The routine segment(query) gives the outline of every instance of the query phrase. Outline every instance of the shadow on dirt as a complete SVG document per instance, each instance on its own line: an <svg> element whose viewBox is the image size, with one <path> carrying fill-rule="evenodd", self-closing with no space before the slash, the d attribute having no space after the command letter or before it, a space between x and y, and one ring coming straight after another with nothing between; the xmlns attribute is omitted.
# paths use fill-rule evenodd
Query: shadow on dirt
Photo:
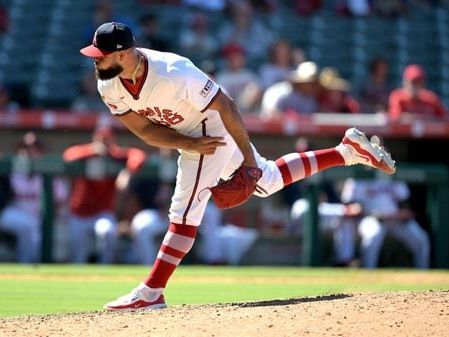
<svg viewBox="0 0 449 337"><path fill-rule="evenodd" d="M292 305L302 303L314 302L325 301L329 301L347 298L354 296L350 294L331 294L333 295L328 295L312 297L299 298L295 298L280 300L272 300L252 302L238 303L233 303L232 306L237 306L242 308L249 307L277 306Z"/></svg>

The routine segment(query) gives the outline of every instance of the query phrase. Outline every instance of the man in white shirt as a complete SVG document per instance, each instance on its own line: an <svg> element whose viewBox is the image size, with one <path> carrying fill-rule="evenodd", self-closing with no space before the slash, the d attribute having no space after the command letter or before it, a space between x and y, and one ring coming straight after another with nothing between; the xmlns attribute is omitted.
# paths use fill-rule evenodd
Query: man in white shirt
<svg viewBox="0 0 449 337"><path fill-rule="evenodd" d="M158 147L178 149L180 153L176 185L169 212L170 225L152 269L147 279L128 294L106 304L104 309L117 310L155 309L165 307L163 291L171 275L193 244L210 195L208 188L216 185L220 178L227 179L240 166L262 170L260 179L253 178L267 194L254 193L259 196L267 196L294 182L325 169L336 166L363 164L383 170L391 174L395 172L395 164L388 153L377 144L370 143L364 134L353 128L347 130L342 142L337 147L303 153L292 153L273 161L263 158L251 144L237 106L221 89L189 60L179 55L135 47L133 33L125 24L110 22L102 25L96 30L92 44L82 49L80 53L94 59L100 95L110 110L126 127L147 144Z"/></svg>
<svg viewBox="0 0 449 337"><path fill-rule="evenodd" d="M357 179L349 179L345 182L342 193L342 201L346 203L357 202L361 204L363 212L365 216L361 221L358 228L361 239L361 251L362 265L367 268L374 268L378 266L378 262L385 236L390 235L404 243L413 255L415 268L429 268L430 245L428 235L417 222L412 211L404 202L408 200L410 196L410 191L407 185L402 181L392 180L384 178L378 178L373 180Z"/></svg>

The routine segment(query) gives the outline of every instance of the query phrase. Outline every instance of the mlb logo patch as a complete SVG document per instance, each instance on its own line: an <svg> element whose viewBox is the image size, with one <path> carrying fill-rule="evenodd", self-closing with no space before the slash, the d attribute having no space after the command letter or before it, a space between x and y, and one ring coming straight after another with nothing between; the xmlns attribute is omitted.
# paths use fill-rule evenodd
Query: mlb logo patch
<svg viewBox="0 0 449 337"><path fill-rule="evenodd" d="M207 96L212 88L213 86L213 82L210 80L208 80L206 84L200 92L200 95L203 97L207 97Z"/></svg>

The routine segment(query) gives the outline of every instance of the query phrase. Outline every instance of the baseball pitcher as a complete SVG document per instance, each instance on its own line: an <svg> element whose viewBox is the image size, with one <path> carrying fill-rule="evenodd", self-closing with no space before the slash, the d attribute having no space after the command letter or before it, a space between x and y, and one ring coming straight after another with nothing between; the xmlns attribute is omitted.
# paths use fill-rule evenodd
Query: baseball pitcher
<svg viewBox="0 0 449 337"><path fill-rule="evenodd" d="M390 156L379 144L370 142L363 133L353 128L347 130L342 142L337 147L303 153L291 153L274 161L268 160L261 156L251 144L237 105L220 88L188 59L172 53L168 53L135 47L132 30L122 23L109 22L100 26L96 31L91 45L81 49L81 54L94 59L99 93L111 112L132 132L143 141L152 146L178 149L180 153L174 194L171 201L168 230L149 275L143 282L129 293L105 305L107 310L118 310L153 309L165 307L163 292L171 275L192 246L207 203L211 195L218 207L225 208L243 204L254 194L263 197L269 196L285 186L325 169L336 166L362 164L377 168L391 174L395 172L395 163ZM225 181L217 185L221 178Z"/></svg>

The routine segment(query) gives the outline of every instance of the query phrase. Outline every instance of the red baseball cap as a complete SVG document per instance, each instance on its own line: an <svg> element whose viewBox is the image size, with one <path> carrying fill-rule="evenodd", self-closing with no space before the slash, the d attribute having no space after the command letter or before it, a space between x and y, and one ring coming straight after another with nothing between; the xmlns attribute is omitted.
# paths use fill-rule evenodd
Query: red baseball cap
<svg viewBox="0 0 449 337"><path fill-rule="evenodd" d="M131 29L123 23L107 22L98 27L94 35L93 42L92 44L80 50L80 53L88 57L97 58L103 57L113 52L128 49L134 46L135 40Z"/></svg>
<svg viewBox="0 0 449 337"><path fill-rule="evenodd" d="M405 69L403 74L403 78L410 81L419 80L420 80L424 79L425 75L425 71L424 70L421 66L416 64L411 64L413 65L408 65Z"/></svg>

